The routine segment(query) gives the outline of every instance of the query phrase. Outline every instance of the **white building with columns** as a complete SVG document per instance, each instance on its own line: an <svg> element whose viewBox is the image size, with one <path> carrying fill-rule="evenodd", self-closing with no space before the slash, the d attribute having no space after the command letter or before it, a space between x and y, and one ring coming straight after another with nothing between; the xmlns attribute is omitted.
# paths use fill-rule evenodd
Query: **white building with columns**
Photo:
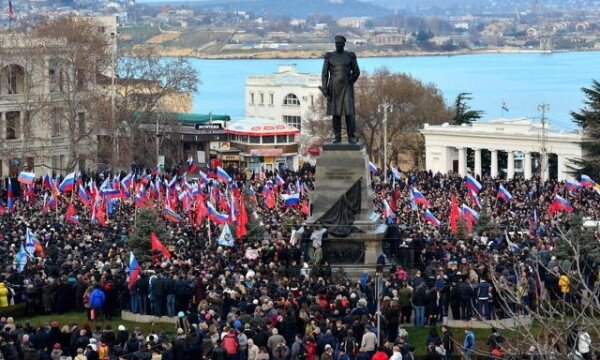
<svg viewBox="0 0 600 360"><path fill-rule="evenodd" d="M317 87L321 85L321 74L316 74L297 72L295 64L287 64L278 66L278 71L272 74L248 76L245 86L246 99L245 112L247 118L254 118L274 120L293 126L302 131L302 123L321 94Z"/></svg>
<svg viewBox="0 0 600 360"><path fill-rule="evenodd" d="M530 179L535 173L544 179L550 178L550 158L555 159L556 175L559 181L569 178L569 167L574 159L582 159L582 150L580 145L582 138L581 134L571 132L553 131L539 123L526 118L510 119L501 118L487 122L476 122L471 125L426 125L420 130L425 140L426 166L427 170L444 173L454 171L463 176L469 172L479 176L486 174L496 177L505 174L508 179L518 175ZM483 152L489 152L489 164L482 164ZM506 168L499 169L499 157L506 158ZM472 166L469 170L467 156L470 151L473 155Z"/></svg>

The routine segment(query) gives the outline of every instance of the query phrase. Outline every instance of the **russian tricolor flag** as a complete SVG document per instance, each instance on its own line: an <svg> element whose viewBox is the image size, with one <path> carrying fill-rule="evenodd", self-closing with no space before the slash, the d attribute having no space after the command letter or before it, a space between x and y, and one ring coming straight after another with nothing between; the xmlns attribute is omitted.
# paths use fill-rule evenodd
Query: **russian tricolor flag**
<svg viewBox="0 0 600 360"><path fill-rule="evenodd" d="M375 164L373 164L370 160L369 162L369 170L373 175L373 173L377 173L378 171L378 169Z"/></svg>
<svg viewBox="0 0 600 360"><path fill-rule="evenodd" d="M393 180L398 181L401 179L401 173L394 167L391 168Z"/></svg>
<svg viewBox="0 0 600 360"><path fill-rule="evenodd" d="M168 207L164 207L163 210L163 215L165 218L171 222L178 223L182 221L182 218L174 211L170 208Z"/></svg>
<svg viewBox="0 0 600 360"><path fill-rule="evenodd" d="M465 183L466 187L472 190L476 193L477 193L482 189L482 185L472 176L468 174L467 174L465 178Z"/></svg>
<svg viewBox="0 0 600 360"><path fill-rule="evenodd" d="M396 217L396 216L391 207L387 201L388 200L383 199L382 202L384 215L386 219L392 219Z"/></svg>
<svg viewBox="0 0 600 360"><path fill-rule="evenodd" d="M207 184L209 181L210 180L207 174L200 170L198 172L198 179L200 183Z"/></svg>
<svg viewBox="0 0 600 360"><path fill-rule="evenodd" d="M228 219L228 215L219 213L215 208L210 201L207 201L206 204L209 214L211 218L214 221L220 224L224 224L227 223Z"/></svg>
<svg viewBox="0 0 600 360"><path fill-rule="evenodd" d="M295 206L299 205L300 200L300 196L299 193L294 193L290 194L281 194L282 199L283 198L285 207L286 206Z"/></svg>
<svg viewBox="0 0 600 360"><path fill-rule="evenodd" d="M42 189L52 189L53 185L54 187L52 179L49 173L48 173L43 177L42 182Z"/></svg>
<svg viewBox="0 0 600 360"><path fill-rule="evenodd" d="M82 204L83 204L89 207L90 205L91 207L91 198L87 193L81 184L80 183L78 191L78 195Z"/></svg>
<svg viewBox="0 0 600 360"><path fill-rule="evenodd" d="M121 181L121 185L124 189L129 190L131 187L134 181L134 177L132 173L129 173L128 175L124 177Z"/></svg>
<svg viewBox="0 0 600 360"><path fill-rule="evenodd" d="M508 190L507 191L501 183L498 189L497 196L498 197L502 199L506 202L510 201L513 197Z"/></svg>
<svg viewBox="0 0 600 360"><path fill-rule="evenodd" d="M589 176L581 174L580 182L581 186L588 187L595 187L596 185L595 181L592 180Z"/></svg>
<svg viewBox="0 0 600 360"><path fill-rule="evenodd" d="M8 178L7 195L7 208L9 212L12 212L14 210L14 206L15 204L13 192L12 183L10 178Z"/></svg>
<svg viewBox="0 0 600 360"><path fill-rule="evenodd" d="M284 179L283 178L282 179L280 175L276 175L276 176L275 180L277 185L279 186L283 186L285 183Z"/></svg>
<svg viewBox="0 0 600 360"><path fill-rule="evenodd" d="M580 189L581 188L581 184L576 180L574 179L570 179L566 181L566 188L570 191L576 191Z"/></svg>
<svg viewBox="0 0 600 360"><path fill-rule="evenodd" d="M119 189L101 188L100 191L100 195L104 196L107 199L117 199L121 198L121 192Z"/></svg>
<svg viewBox="0 0 600 360"><path fill-rule="evenodd" d="M560 195L556 194L553 203L552 202L552 207L556 208L557 210L561 210L567 212L571 212L573 211L573 207L571 203L567 200L560 196Z"/></svg>
<svg viewBox="0 0 600 360"><path fill-rule="evenodd" d="M430 223L435 226L438 226L442 223L427 209L426 209L423 215L425 221Z"/></svg>
<svg viewBox="0 0 600 360"><path fill-rule="evenodd" d="M423 205L427 207L431 207L431 205L430 203L424 196L421 192L414 188L411 189L411 190L413 197L413 199L415 203Z"/></svg>
<svg viewBox="0 0 600 360"><path fill-rule="evenodd" d="M198 172L198 167L196 163L194 161L192 156L190 156L187 161L187 165L188 167L187 172L190 174L194 174L197 170Z"/></svg>
<svg viewBox="0 0 600 360"><path fill-rule="evenodd" d="M75 173L73 172L65 176L65 177L60 184L58 188L59 192L64 192L72 190L74 186L75 180Z"/></svg>
<svg viewBox="0 0 600 360"><path fill-rule="evenodd" d="M476 211L464 204L461 207L461 211L463 215L464 216L472 221L474 220L478 220L479 219L479 215Z"/></svg>
<svg viewBox="0 0 600 360"><path fill-rule="evenodd" d="M130 258L128 270L129 280L128 278L128 283L130 290L134 285L135 283L138 278L141 271L141 268L136 258L133 253L134 252L130 252Z"/></svg>
<svg viewBox="0 0 600 360"><path fill-rule="evenodd" d="M23 172L20 172L17 179L19 183L22 183L28 185L33 185L36 176L35 173L22 171Z"/></svg>
<svg viewBox="0 0 600 360"><path fill-rule="evenodd" d="M470 189L468 189L468 194L472 200L473 203L477 205L481 210L482 208L482 207L479 199L477 195L477 193Z"/></svg>
<svg viewBox="0 0 600 360"><path fill-rule="evenodd" d="M217 166L216 171L217 178L224 182L224 183L229 184L232 182L232 179L226 171L219 166Z"/></svg>

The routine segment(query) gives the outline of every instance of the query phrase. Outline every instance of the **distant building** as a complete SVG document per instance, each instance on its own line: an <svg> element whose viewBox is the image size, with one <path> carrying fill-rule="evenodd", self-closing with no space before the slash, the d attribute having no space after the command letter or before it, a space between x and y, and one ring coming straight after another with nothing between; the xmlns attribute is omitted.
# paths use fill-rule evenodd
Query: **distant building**
<svg viewBox="0 0 600 360"><path fill-rule="evenodd" d="M3 65L0 71L0 176L15 176L22 170L33 171L40 175L46 172L64 173L68 171L90 169L96 155L96 145L95 133L90 120L95 115L90 113L88 101L96 94L97 88L87 79L94 78L76 70L67 59L67 42L52 39L36 38L26 34L11 33L0 36L0 48L5 49L0 56L0 61Z"/></svg>
<svg viewBox="0 0 600 360"><path fill-rule="evenodd" d="M246 95L245 106L246 118L258 118L279 121L293 126L302 132L302 123L321 94L317 87L321 85L321 75L297 72L295 65L280 65L277 72L272 74L249 76L246 81L245 90Z"/></svg>
<svg viewBox="0 0 600 360"><path fill-rule="evenodd" d="M508 178L520 175L529 180L535 173L544 179L555 177L560 181L569 178L569 167L574 165L573 160L582 158L582 134L545 130L540 123L536 123L529 119L519 119L498 119L487 122L477 122L471 125L431 125L425 124L421 132L425 139L426 165L427 170L444 173L452 171L464 176L468 173L467 153L473 152L472 173L479 176L486 174L496 177L502 174ZM490 164L483 164L483 151L490 160ZM506 168L500 168L500 157L505 160ZM546 160L541 156L546 149Z"/></svg>
<svg viewBox="0 0 600 360"><path fill-rule="evenodd" d="M337 21L337 25L341 27L362 28L364 27L366 22L370 20L370 18L368 17L345 17L338 20Z"/></svg>
<svg viewBox="0 0 600 360"><path fill-rule="evenodd" d="M262 169L269 170L281 170L285 169L298 170L299 166L299 147L298 136L300 131L294 127L277 120L269 120L253 118L230 122L225 130L229 135L229 143L224 150L215 149L211 151L219 152L219 158L224 162L239 153L240 167L256 173Z"/></svg>
<svg viewBox="0 0 600 360"><path fill-rule="evenodd" d="M394 46L404 45L407 41L406 36L398 33L394 34L392 33L385 33L381 34L377 34L372 37L372 42L377 46L385 46L396 45Z"/></svg>

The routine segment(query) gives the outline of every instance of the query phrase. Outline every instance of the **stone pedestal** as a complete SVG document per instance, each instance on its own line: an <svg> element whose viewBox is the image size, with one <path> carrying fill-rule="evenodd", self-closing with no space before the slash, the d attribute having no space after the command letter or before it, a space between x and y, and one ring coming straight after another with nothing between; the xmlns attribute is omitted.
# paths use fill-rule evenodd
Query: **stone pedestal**
<svg viewBox="0 0 600 360"><path fill-rule="evenodd" d="M324 259L332 261L332 265L355 265L366 269L374 267L378 256L382 254L382 242L388 227L381 222L379 214L375 213L372 200L371 177L369 169L369 160L364 146L359 144L325 144L317 161L314 192L311 194L312 216L306 221L306 225L317 225L317 220L330 209L357 181L361 181L361 209L352 225L357 228L359 232L353 232L349 236L341 238L330 235L323 241L323 249Z"/></svg>

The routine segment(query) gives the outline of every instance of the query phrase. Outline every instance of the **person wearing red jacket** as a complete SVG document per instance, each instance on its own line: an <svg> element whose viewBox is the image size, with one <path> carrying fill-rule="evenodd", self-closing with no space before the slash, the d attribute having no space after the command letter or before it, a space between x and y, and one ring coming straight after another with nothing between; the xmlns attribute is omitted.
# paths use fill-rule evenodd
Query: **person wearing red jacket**
<svg viewBox="0 0 600 360"><path fill-rule="evenodd" d="M389 357L383 347L378 347L377 351L374 354L371 359L372 360L389 360Z"/></svg>
<svg viewBox="0 0 600 360"><path fill-rule="evenodd" d="M235 329L232 327L229 331L224 337L222 343L222 345L225 349L227 353L230 360L233 360L237 358L238 345L237 336L235 332Z"/></svg>

